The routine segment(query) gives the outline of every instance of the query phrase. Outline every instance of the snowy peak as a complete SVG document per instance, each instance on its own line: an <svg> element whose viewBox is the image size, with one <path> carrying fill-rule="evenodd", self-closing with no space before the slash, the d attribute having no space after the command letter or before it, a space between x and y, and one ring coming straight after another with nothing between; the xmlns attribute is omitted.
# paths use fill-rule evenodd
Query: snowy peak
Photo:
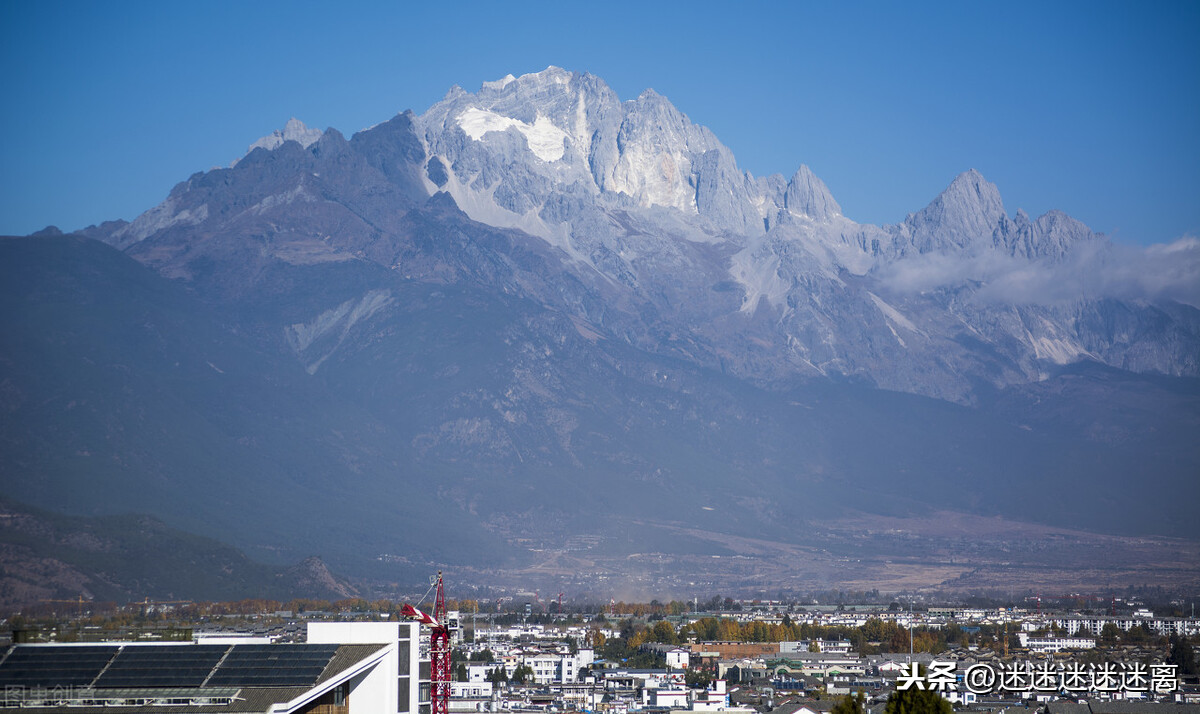
<svg viewBox="0 0 1200 714"><path fill-rule="evenodd" d="M784 199L786 209L794 215L805 216L816 221L825 221L842 215L841 209L822 180L813 173L807 165L801 165L788 184Z"/></svg>
<svg viewBox="0 0 1200 714"><path fill-rule="evenodd" d="M1025 217L1008 218L998 188L973 169L960 174L930 204L898 226L852 228L827 186L808 166L801 166L789 181L780 175L758 179L738 169L737 160L709 129L695 123L659 92L648 88L633 99L622 101L601 78L552 66L540 71L483 82L476 94L456 87L415 121L427 153L428 191L445 190L472 219L500 227L513 227L541 237L578 259L602 249L621 253L619 234L632 229L625 213L635 211L643 221L672 223L665 233L705 242L761 236L780 221L806 224L814 251L836 255L832 262L861 271L868 256L974 252L996 248L1028 257L1061 252L1059 247L1091 232L1064 219L1032 221Z"/></svg>
<svg viewBox="0 0 1200 714"><path fill-rule="evenodd" d="M294 119L234 168L194 176L131 224L108 228L108 243L157 263L173 276L214 275L202 261L219 254L241 276L247 256L306 265L328 260L371 260L411 280L483 281L514 295L522 291L616 338L762 380L786 380L797 374L863 376L884 387L961 400L977 378L1001 385L1038 377L1045 363L1066 363L1087 354L1114 365L1140 364L1161 371L1195 370L1195 333L1196 317L1155 344L1126 340L1164 323L1159 310L1145 328L1135 316L1117 328L1102 315L1084 332L1071 311L1093 296L1195 295L1197 282L1179 253L1138 260L1156 271L1129 270L1085 225L1056 210L1034 219L1020 211L1008 218L998 189L974 169L958 176L925 207L895 226L859 224L847 218L825 184L805 165L791 175L756 178L740 170L732 152L655 90L623 102L599 77L552 68L484 83L475 94L456 87L420 117L405 113L345 140L333 129L321 135ZM326 339L304 335L306 322L289 324L296 352L310 353ZM1111 266L1123 271L1097 278Z"/></svg>
<svg viewBox="0 0 1200 714"><path fill-rule="evenodd" d="M633 100L623 102L600 78L551 66L539 72L484 82L477 95L455 89L418 119L430 157L448 169L446 189L473 219L519 227L557 242L583 220L580 210L667 207L698 218L710 234L761 232L764 218L757 213L753 182L738 169L733 155L708 129L694 124L662 95L649 89Z"/></svg>

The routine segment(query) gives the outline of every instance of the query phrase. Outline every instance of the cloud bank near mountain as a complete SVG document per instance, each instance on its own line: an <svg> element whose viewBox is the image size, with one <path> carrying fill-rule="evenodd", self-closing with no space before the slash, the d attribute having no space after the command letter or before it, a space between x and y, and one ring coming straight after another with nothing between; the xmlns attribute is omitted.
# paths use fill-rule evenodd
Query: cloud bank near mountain
<svg viewBox="0 0 1200 714"><path fill-rule="evenodd" d="M1170 243L1139 247L1108 243L1088 243L1077 246L1057 262L1034 261L992 250L967 254L929 253L900 259L880 267L875 274L889 291L900 294L915 294L967 285L979 286L972 299L988 304L1051 305L1106 298L1139 301L1174 301L1200 308L1200 239L1188 235Z"/></svg>

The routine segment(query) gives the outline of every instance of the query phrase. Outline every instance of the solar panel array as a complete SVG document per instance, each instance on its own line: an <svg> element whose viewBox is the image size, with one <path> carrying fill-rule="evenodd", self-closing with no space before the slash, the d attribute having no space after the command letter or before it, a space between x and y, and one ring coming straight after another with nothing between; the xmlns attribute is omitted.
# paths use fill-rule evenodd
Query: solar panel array
<svg viewBox="0 0 1200 714"><path fill-rule="evenodd" d="M159 687L199 687L228 650L229 645L185 645L141 646L124 648L108 668L95 683L95 687L106 688Z"/></svg>
<svg viewBox="0 0 1200 714"><path fill-rule="evenodd" d="M269 645L236 645L208 681L208 686L221 687L231 686L238 687L294 686L306 687L314 685L338 649L338 644L309 644L291 646Z"/></svg>
<svg viewBox="0 0 1200 714"><path fill-rule="evenodd" d="M94 687L99 689L229 687L308 687L315 684L339 648L337 644L276 645L179 645L93 646L14 646L0 665L0 693L7 687Z"/></svg>
<svg viewBox="0 0 1200 714"><path fill-rule="evenodd" d="M10 687L70 687L85 686L91 683L118 651L118 646L65 646L19 647L13 649L0 667L0 690Z"/></svg>

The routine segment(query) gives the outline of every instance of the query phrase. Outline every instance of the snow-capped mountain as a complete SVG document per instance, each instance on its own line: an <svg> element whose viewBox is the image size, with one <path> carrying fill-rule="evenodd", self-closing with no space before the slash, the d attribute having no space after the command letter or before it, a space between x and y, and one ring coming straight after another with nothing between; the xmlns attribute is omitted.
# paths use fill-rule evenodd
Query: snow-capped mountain
<svg viewBox="0 0 1200 714"><path fill-rule="evenodd" d="M836 375L865 378L883 387L969 401L972 382L980 379L998 386L1041 378L1048 366L1086 359L1170 374L1196 374L1195 350L1161 349L1163 333L1095 335L1083 318L1104 295L1089 294L1081 283L1075 296L1014 295L997 302L987 289L1023 272L1071 262L1099 261L1108 241L1056 210L1032 221L1021 211L1009 218L997 187L973 169L963 173L926 207L893 226L860 225L845 216L825 184L803 165L789 181L780 176L757 178L740 170L731 152L708 130L695 124L652 89L624 103L599 79L552 67L542 72L485 84L476 95L456 88L416 121L428 154L427 189L447 191L470 217L485 224L522 229L561 251L576 271L587 268L628 289L632 302L650 302L661 317L674 313L692 341L688 356L756 379L779 380L794 375ZM1129 306L1150 324L1163 324L1164 314L1144 302ZM1195 314L1185 311L1183 332L1196 336ZM908 285L921 276L937 283L913 292ZM760 345L753 360L745 359L747 340ZM726 291L725 300L711 297L714 285Z"/></svg>
<svg viewBox="0 0 1200 714"><path fill-rule="evenodd" d="M473 94L456 87L421 116L403 115L345 140L333 129L319 137L297 120L255 143L236 167L190 178L159 206L108 236L108 241L177 275L187 275L189 259L220 234L259 230L286 260L371 258L409 275L427 256L397 262L394 241L407 230L399 214L442 192L474 222L539 238L550 262L584 292L549 285L547 275L514 268L513 285L542 286L532 295L637 345L768 384L831 375L864 380L882 387L968 403L978 383L997 387L1041 379L1051 367L1088 359L1138 371L1195 376L1200 368L1200 323L1194 306L1108 289L1088 274L1103 273L1111 248L1106 238L1057 210L1032 220L1021 210L1009 217L998 189L975 170L965 171L925 207L892 226L861 225L846 217L826 185L803 164L789 180L779 175L757 178L739 169L730 149L652 90L624 102L599 78L551 67L541 72L489 82ZM1097 313L1115 309L1139 325L1132 331L1097 330ZM186 236L173 252L148 246ZM226 197L231 180L248 190Z"/></svg>
<svg viewBox="0 0 1200 714"><path fill-rule="evenodd" d="M88 306L95 314L10 341L0 359L35 375L5 384L6 420L5 475L47 505L61 492L102 501L137 494L179 524L227 529L240 544L293 549L318 537L293 530L313 494L345 524L344 554L359 557L428 521L471 514L456 558L489 538L525 549L529 529L570 530L582 514L616 533L632 518L661 522L656 497L683 514L721 507L728 532L792 538L787 499L872 508L941 508L1059 523L1064 499L1082 499L1073 526L1124 501L1111 497L1134 471L1148 468L1159 486L1194 495L1196 404L1193 385L1200 367L1200 241L1137 250L1118 246L1062 212L1010 214L995 185L968 169L928 204L893 225L857 224L801 158L793 176L752 177L717 138L652 90L624 102L598 77L553 68L487 83L474 94L456 87L421 116L407 111L347 138L335 129L317 133L297 121L258 141L229 167L195 174L135 221L107 223L56 243L14 244L10 315L39 300ZM1137 528L1195 529L1184 498L1130 514ZM120 489L76 474L73 454L102 454L105 467L125 475ZM260 522L252 500L228 498L246 480L262 498L282 498L277 532ZM74 372L42 357L57 344L81 345ZM36 267L50 275L41 287L17 290ZM207 477L216 487L199 493L187 485ZM1095 494L1078 496L1081 477L1096 485Z"/></svg>

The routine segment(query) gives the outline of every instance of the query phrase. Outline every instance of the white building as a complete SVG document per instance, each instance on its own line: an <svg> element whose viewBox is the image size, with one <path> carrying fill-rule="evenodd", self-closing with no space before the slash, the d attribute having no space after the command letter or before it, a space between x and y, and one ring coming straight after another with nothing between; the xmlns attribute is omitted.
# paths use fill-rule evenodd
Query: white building
<svg viewBox="0 0 1200 714"><path fill-rule="evenodd" d="M3 706L48 711L95 712L168 710L177 714L197 714L218 711L227 714L310 714L321 711L342 714L417 714L429 703L408 695L429 687L421 685L417 625L408 623L313 623L305 644L118 642L60 645L22 644L11 646L0 660Z"/></svg>
<svg viewBox="0 0 1200 714"><path fill-rule="evenodd" d="M539 684L564 683L575 683L578 670L576 657L572 655L543 654L532 656L523 657L523 664L533 670L535 682Z"/></svg>
<svg viewBox="0 0 1200 714"><path fill-rule="evenodd" d="M467 682L452 682L448 705L449 711L458 713L485 712L492 711L496 709L492 682L477 683Z"/></svg>
<svg viewBox="0 0 1200 714"><path fill-rule="evenodd" d="M357 701L370 701L371 705L362 707L361 712L380 714L428 714L430 710L430 663L428 657L428 635L424 635L425 643L422 647L422 632L418 622L309 622L307 626L307 639L309 643L366 644L387 644L387 650L378 666L351 690L351 714L357 714L355 693L359 692Z"/></svg>
<svg viewBox="0 0 1200 714"><path fill-rule="evenodd" d="M1032 637L1026 632L1019 632L1017 635L1021 645L1036 653L1048 653L1066 650L1093 649L1096 645L1095 640L1091 638L1051 636L1047 637Z"/></svg>
<svg viewBox="0 0 1200 714"><path fill-rule="evenodd" d="M486 682L494 669L504 667L506 678L512 679L518 666L526 666L533 670L534 682L538 684L568 684L577 682L580 669L591 664L591 650L575 655L548 653L536 653L509 655L503 655L494 662L467 662L467 681L473 683Z"/></svg>
<svg viewBox="0 0 1200 714"><path fill-rule="evenodd" d="M688 669L690 658L690 650L681 647L669 650L665 653L666 665L669 669Z"/></svg>

